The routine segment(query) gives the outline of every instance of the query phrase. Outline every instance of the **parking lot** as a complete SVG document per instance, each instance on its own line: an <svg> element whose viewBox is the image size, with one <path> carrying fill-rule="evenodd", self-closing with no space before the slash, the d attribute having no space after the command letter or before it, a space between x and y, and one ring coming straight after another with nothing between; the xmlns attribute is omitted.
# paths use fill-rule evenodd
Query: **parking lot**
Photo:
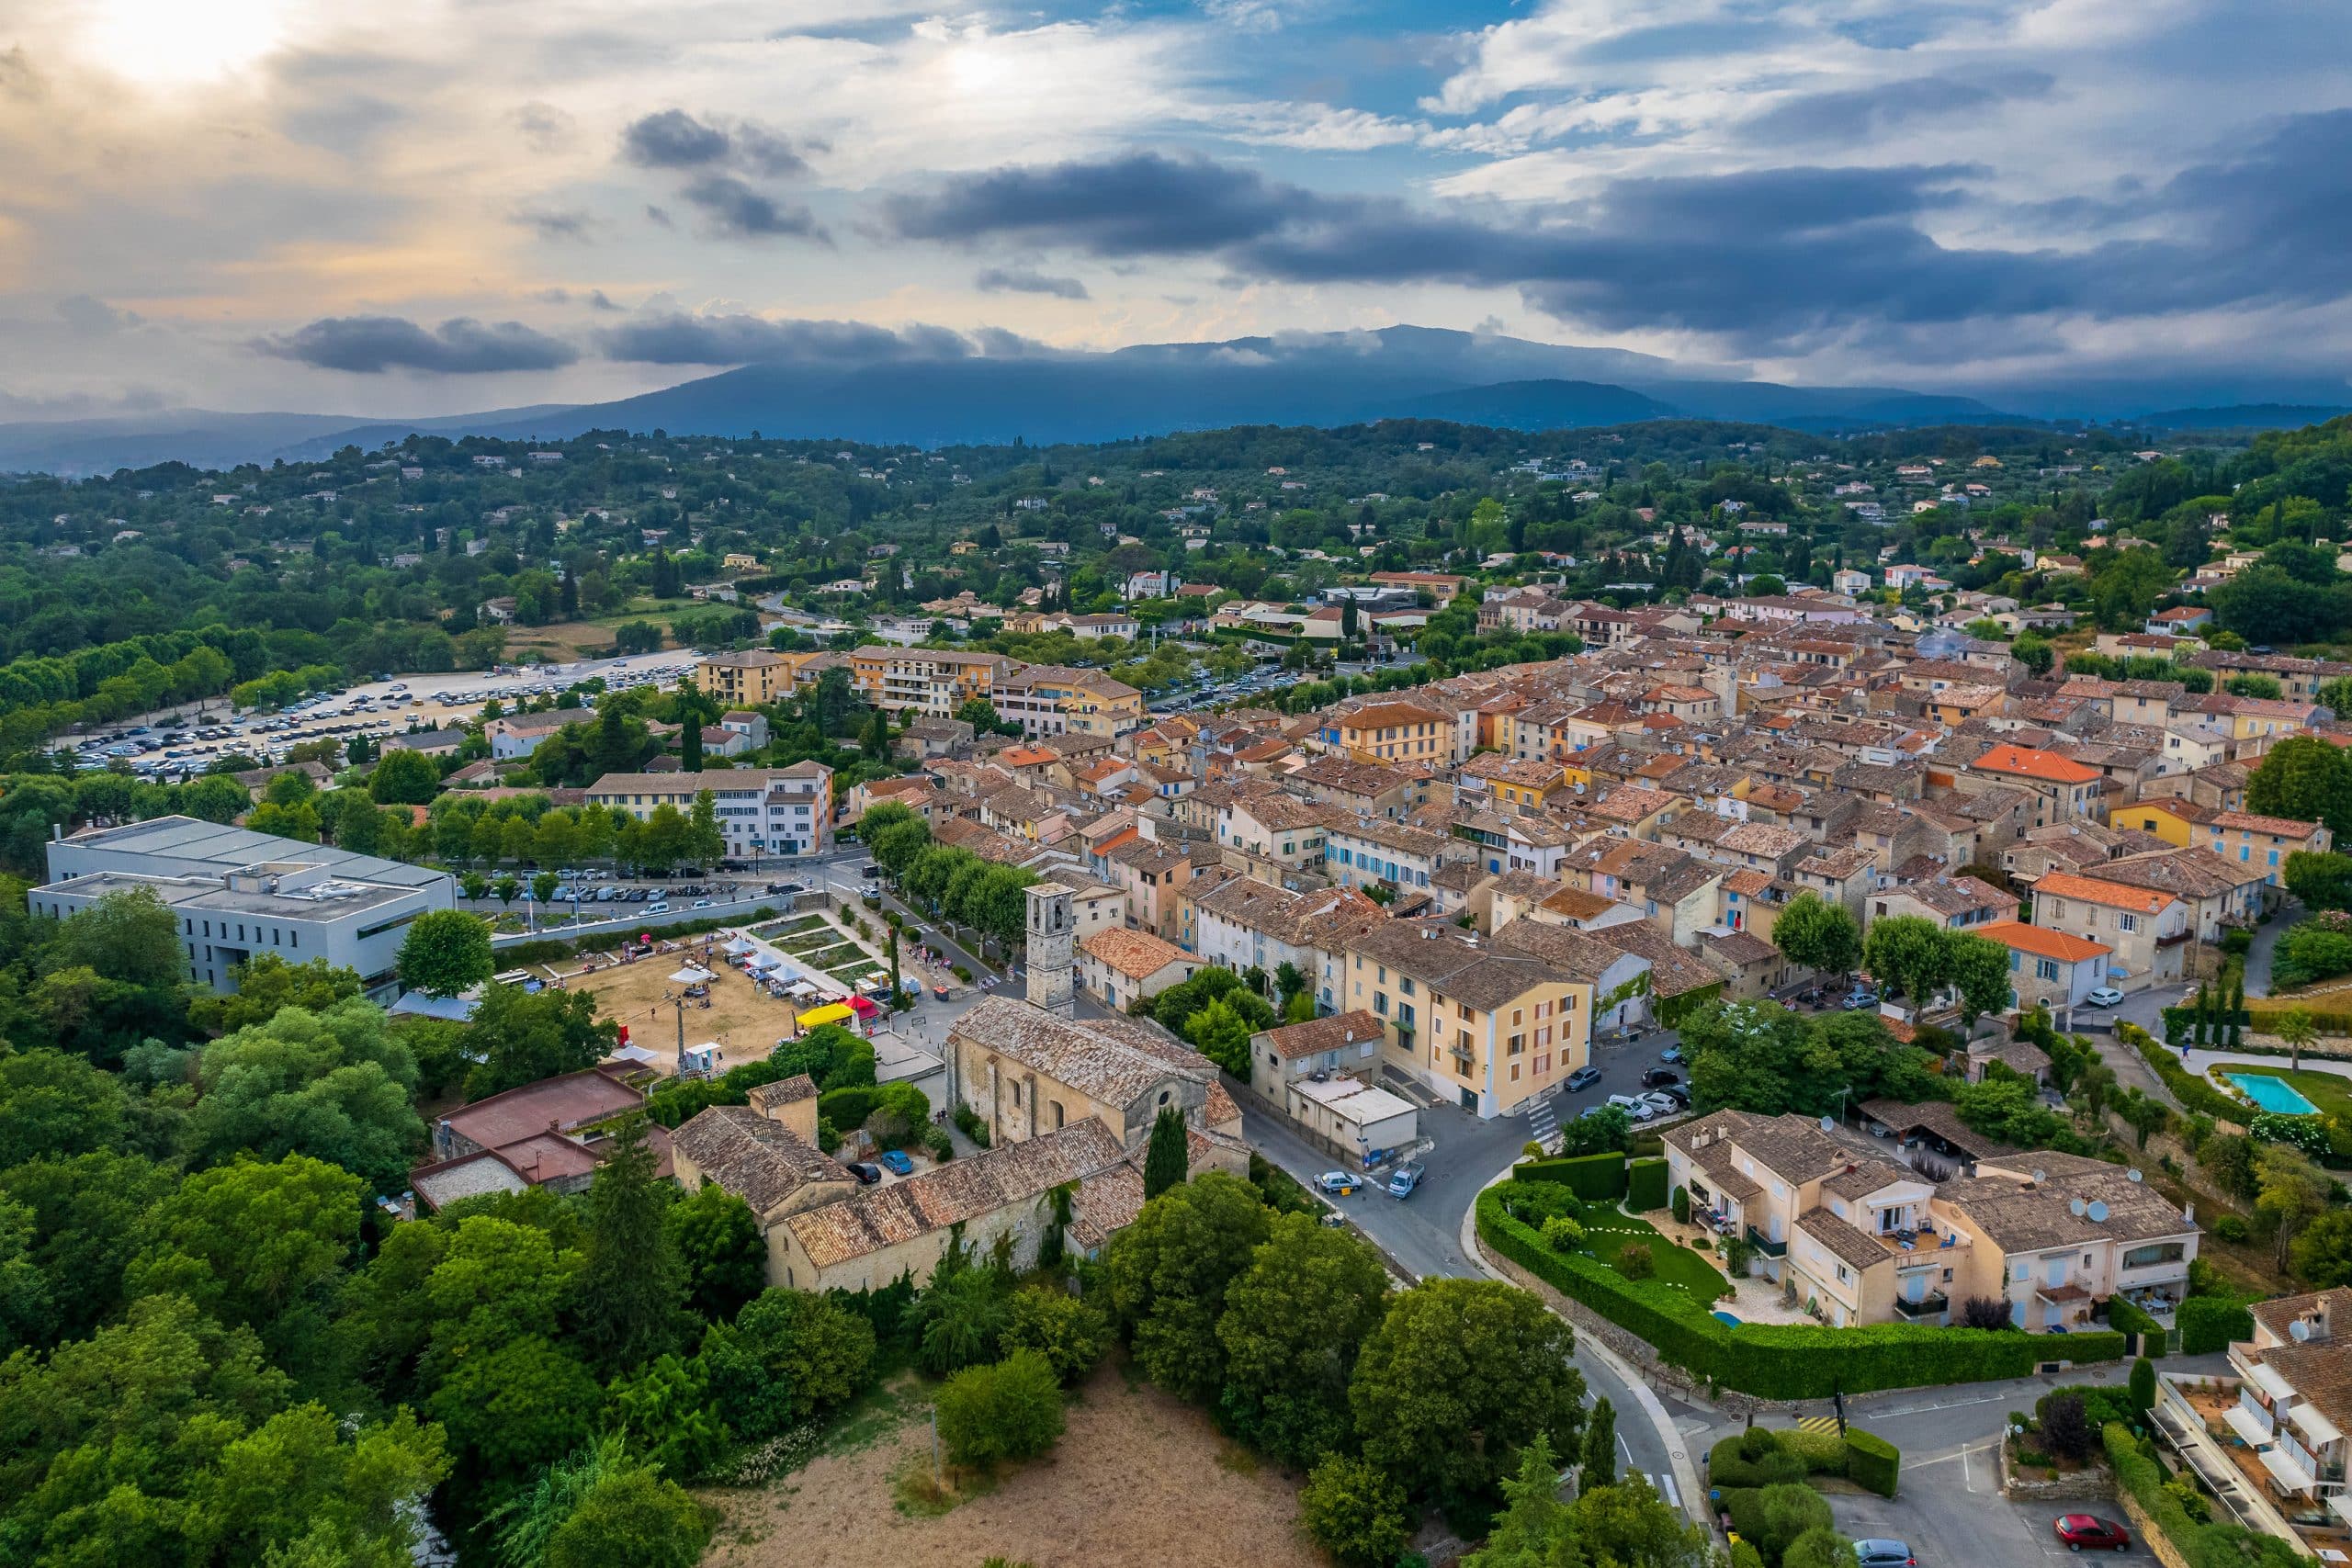
<svg viewBox="0 0 2352 1568"><path fill-rule="evenodd" d="M2062 1514L2082 1512L2121 1522L2121 1513L2112 1502L2027 1502L2000 1495L1990 1441L1979 1447L1917 1461L1906 1453L1895 1500L1865 1494L1833 1495L1828 1499L1838 1529L1850 1539L1893 1539L1905 1542L1920 1568L2029 1568L2077 1556L2054 1536L2052 1521ZM2124 1563L2152 1562L2153 1554L2134 1530L2129 1551L2099 1552L2099 1561Z"/></svg>
<svg viewBox="0 0 2352 1568"><path fill-rule="evenodd" d="M310 741L365 736L377 741L411 729L430 729L473 715L492 699L511 705L559 694L580 682L600 677L611 690L673 682L692 669L697 656L688 649L620 659L528 667L506 673L460 672L392 677L302 699L274 714L233 713L223 704L153 715L106 727L74 743L77 764L94 770L126 761L138 775L167 783L203 773L220 756L243 755L268 764L282 761L289 748Z"/></svg>

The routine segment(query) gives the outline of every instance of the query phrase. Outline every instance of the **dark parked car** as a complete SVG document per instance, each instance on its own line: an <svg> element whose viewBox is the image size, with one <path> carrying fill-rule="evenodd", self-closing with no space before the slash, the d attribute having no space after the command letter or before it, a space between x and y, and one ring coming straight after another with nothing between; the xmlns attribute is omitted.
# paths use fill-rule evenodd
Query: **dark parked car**
<svg viewBox="0 0 2352 1568"><path fill-rule="evenodd" d="M845 1168L863 1184L876 1184L882 1179L882 1173L879 1167L870 1162L849 1162Z"/></svg>
<svg viewBox="0 0 2352 1568"><path fill-rule="evenodd" d="M1578 1092L1598 1083L1601 1077L1600 1070L1597 1066L1588 1066L1573 1071L1565 1082L1567 1092Z"/></svg>
<svg viewBox="0 0 2352 1568"><path fill-rule="evenodd" d="M1907 1544L1899 1540L1883 1538L1859 1540L1854 1543L1858 1568L1917 1568L1916 1559Z"/></svg>
<svg viewBox="0 0 2352 1568"><path fill-rule="evenodd" d="M2053 1532L2071 1551L2096 1550L2126 1551L2131 1543L2127 1530L2120 1523L2087 1514L2067 1514L2053 1520Z"/></svg>
<svg viewBox="0 0 2352 1568"><path fill-rule="evenodd" d="M1690 1093L1686 1086L1678 1083L1665 1085L1653 1092L1672 1101L1679 1108L1687 1111L1690 1104Z"/></svg>
<svg viewBox="0 0 2352 1568"><path fill-rule="evenodd" d="M1655 1067L1645 1071L1641 1081L1645 1088L1657 1088L1678 1084L1681 1081L1680 1075L1672 1069L1664 1067Z"/></svg>
<svg viewBox="0 0 2352 1568"><path fill-rule="evenodd" d="M1685 1058L1679 1043L1666 1048L1659 1053L1659 1062L1670 1065L1681 1063Z"/></svg>

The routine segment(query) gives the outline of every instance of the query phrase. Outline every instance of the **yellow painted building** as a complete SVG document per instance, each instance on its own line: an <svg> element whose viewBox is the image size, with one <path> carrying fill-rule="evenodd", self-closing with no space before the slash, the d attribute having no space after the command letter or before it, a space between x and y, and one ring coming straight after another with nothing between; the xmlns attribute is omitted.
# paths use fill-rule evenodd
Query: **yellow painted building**
<svg viewBox="0 0 2352 1568"><path fill-rule="evenodd" d="M1370 1011L1383 1021L1385 1060L1481 1117L1493 1117L1557 1083L1589 1060L1593 986L1537 960L1472 942L1471 933L1441 932L1433 936L1408 921L1372 928L1346 950L1340 1009Z"/></svg>
<svg viewBox="0 0 2352 1568"><path fill-rule="evenodd" d="M2213 815L2211 811L2179 800L2154 797L2110 809L2109 826L2150 833L2175 846L2186 847L2192 843L2194 832Z"/></svg>
<svg viewBox="0 0 2352 1568"><path fill-rule="evenodd" d="M912 710L934 716L952 716L965 700L991 697L996 681L1012 667L1011 661L999 655L955 650L870 645L857 649L850 655L850 665L860 696L871 705L893 712Z"/></svg>
<svg viewBox="0 0 2352 1568"><path fill-rule="evenodd" d="M793 688L794 656L763 649L708 654L696 667L695 677L698 688L719 701L724 709L747 709L771 704L789 694Z"/></svg>
<svg viewBox="0 0 2352 1568"><path fill-rule="evenodd" d="M1336 729L1339 747L1362 761L1390 764L1410 761L1442 762L1453 756L1453 726L1443 716L1408 702L1379 702L1337 718L1326 730Z"/></svg>

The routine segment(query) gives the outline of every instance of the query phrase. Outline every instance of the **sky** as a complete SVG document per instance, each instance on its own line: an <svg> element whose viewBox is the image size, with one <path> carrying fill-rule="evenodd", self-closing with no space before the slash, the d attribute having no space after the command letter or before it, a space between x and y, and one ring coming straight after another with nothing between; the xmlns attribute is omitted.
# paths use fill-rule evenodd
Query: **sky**
<svg viewBox="0 0 2352 1568"><path fill-rule="evenodd" d="M2039 384L2344 385L2352 332L2352 33L2336 6L2294 0L1166 0L945 10L884 0L411 0L396 6L260 0L0 0L0 418L63 418L182 407L413 416L623 396L762 358L826 363L1057 352L1411 323L1639 351L1779 380L1966 389Z"/></svg>

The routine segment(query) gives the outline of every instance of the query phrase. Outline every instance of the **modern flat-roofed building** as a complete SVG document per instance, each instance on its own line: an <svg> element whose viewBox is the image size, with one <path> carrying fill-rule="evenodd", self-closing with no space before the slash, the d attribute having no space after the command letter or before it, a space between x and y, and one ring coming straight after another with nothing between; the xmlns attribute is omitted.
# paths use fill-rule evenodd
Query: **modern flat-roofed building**
<svg viewBox="0 0 2352 1568"><path fill-rule="evenodd" d="M112 892L144 886L173 911L188 960L190 979L223 993L235 990L234 968L259 953L274 953L297 964L317 957L356 971L370 992L393 987L396 956L409 925L423 912L455 908L455 882L447 873L175 815L119 827L87 829L48 845L49 883L31 891L28 902L34 912L65 919Z"/></svg>

